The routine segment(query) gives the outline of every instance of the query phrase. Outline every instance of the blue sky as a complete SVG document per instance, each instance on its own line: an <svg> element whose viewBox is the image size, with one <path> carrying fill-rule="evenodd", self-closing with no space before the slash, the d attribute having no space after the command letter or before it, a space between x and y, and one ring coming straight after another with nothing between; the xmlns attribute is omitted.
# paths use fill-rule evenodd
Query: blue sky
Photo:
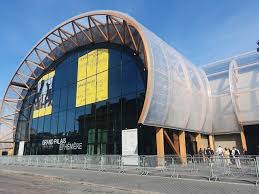
<svg viewBox="0 0 259 194"><path fill-rule="evenodd" d="M259 37L259 0L250 0L246 1L242 0L196 0L183 1L167 0L161 1L149 0L96 0L92 1L88 0L26 0L20 1L10 0L1 2L0 11L0 35L1 39L0 54L1 63L0 84L0 99L1 99L8 83L22 59L37 41L54 27L63 21L71 17L88 11L104 9L118 10L129 14L164 40L177 49L196 65L204 64L240 53L256 49L256 42Z"/></svg>

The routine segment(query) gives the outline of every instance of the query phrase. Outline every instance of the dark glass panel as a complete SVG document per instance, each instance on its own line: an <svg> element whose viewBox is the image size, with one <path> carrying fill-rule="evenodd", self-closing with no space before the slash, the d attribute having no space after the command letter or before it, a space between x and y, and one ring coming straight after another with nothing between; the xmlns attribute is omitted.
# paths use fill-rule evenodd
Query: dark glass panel
<svg viewBox="0 0 259 194"><path fill-rule="evenodd" d="M78 65L77 60L71 60L69 67L69 84L73 84L76 83L77 79L77 68L78 70L77 65Z"/></svg>
<svg viewBox="0 0 259 194"><path fill-rule="evenodd" d="M44 129L44 117L39 117L38 120L38 132L37 130L38 134L40 133L43 133Z"/></svg>
<svg viewBox="0 0 259 194"><path fill-rule="evenodd" d="M64 110L63 112L59 112L58 125L58 134L62 136L63 135L65 134L66 130L66 113Z"/></svg>
<svg viewBox="0 0 259 194"><path fill-rule="evenodd" d="M107 127L107 106L106 101L102 101L97 103L96 104L96 128L99 129L105 129L106 131Z"/></svg>
<svg viewBox="0 0 259 194"><path fill-rule="evenodd" d="M33 120L32 118L32 125L31 130L31 134L36 134L37 132L38 118L34 118Z"/></svg>
<svg viewBox="0 0 259 194"><path fill-rule="evenodd" d="M44 126L44 133L46 134L50 133L51 125L51 115L47 115L46 117L45 115Z"/></svg>
<svg viewBox="0 0 259 194"><path fill-rule="evenodd" d="M53 95L52 108L52 112L55 113L59 111L60 99L60 89L58 90L54 90Z"/></svg>
<svg viewBox="0 0 259 194"><path fill-rule="evenodd" d="M67 87L63 87L62 89L61 87L60 100L60 111L63 111L67 109L67 105L68 93L68 88Z"/></svg>
<svg viewBox="0 0 259 194"><path fill-rule="evenodd" d="M132 129L137 127L137 109L136 98L136 94L135 93L128 95L124 97L123 96L122 105L122 129Z"/></svg>
<svg viewBox="0 0 259 194"><path fill-rule="evenodd" d="M120 50L110 49L109 52L109 68L116 67L120 67L121 65L121 52Z"/></svg>
<svg viewBox="0 0 259 194"><path fill-rule="evenodd" d="M66 131L68 135L74 132L75 126L75 109L69 109L67 112L67 116L66 127Z"/></svg>
<svg viewBox="0 0 259 194"><path fill-rule="evenodd" d="M85 110L85 106L80 107L76 108L76 112L75 125L75 132L78 133L79 131L84 129L84 120Z"/></svg>
<svg viewBox="0 0 259 194"><path fill-rule="evenodd" d="M75 108L76 96L76 85L72 84L74 85L70 85L68 89L68 98L67 102L68 106L67 104L68 109Z"/></svg>
<svg viewBox="0 0 259 194"><path fill-rule="evenodd" d="M108 84L109 89L108 92L109 98L112 98L117 97L121 95L121 89L122 85L121 76L121 69L119 68L111 68L113 69L109 69L109 77L108 75L109 85Z"/></svg>
<svg viewBox="0 0 259 194"><path fill-rule="evenodd" d="M77 62L79 54L80 53L76 52L72 54L71 54L70 58L70 62Z"/></svg>
<svg viewBox="0 0 259 194"><path fill-rule="evenodd" d="M51 133L52 135L56 135L57 134L58 126L58 113L53 113L51 119Z"/></svg>
<svg viewBox="0 0 259 194"><path fill-rule="evenodd" d="M123 57L122 74L122 94L126 94L131 93L136 91L137 85L137 68L135 63L128 58L130 57L126 55L122 55L126 57L124 59Z"/></svg>
<svg viewBox="0 0 259 194"><path fill-rule="evenodd" d="M144 72L144 67L143 69L142 65L139 65L142 67L138 67L137 72L137 91L140 91L145 90L146 86L147 74L146 69Z"/></svg>
<svg viewBox="0 0 259 194"><path fill-rule="evenodd" d="M112 98L114 99L109 99L108 104L108 127L110 131L114 131L121 130L121 103L120 98Z"/></svg>
<svg viewBox="0 0 259 194"><path fill-rule="evenodd" d="M96 134L95 130L96 124L95 104L90 104L92 105L87 105L85 111L86 109L84 122L85 126L84 130L82 130L81 129L80 134L83 138L83 141L88 143L89 144L95 144L96 140ZM95 146L93 145L88 145L87 148L87 153L94 153L95 151Z"/></svg>

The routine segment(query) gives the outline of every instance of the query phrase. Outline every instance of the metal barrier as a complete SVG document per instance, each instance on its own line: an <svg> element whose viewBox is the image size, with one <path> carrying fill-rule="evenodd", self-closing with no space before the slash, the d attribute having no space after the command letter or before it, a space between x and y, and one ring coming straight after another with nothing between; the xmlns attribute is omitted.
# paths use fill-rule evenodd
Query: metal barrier
<svg viewBox="0 0 259 194"><path fill-rule="evenodd" d="M85 170L110 171L131 174L149 175L164 176L168 176L180 178L185 177L192 178L196 177L211 180L222 180L255 182L257 186L259 179L259 156L243 156L231 158L226 158L214 156L212 157L190 157L192 156L183 157L172 155L161 156L153 155L131 155L127 156L115 155L28 155L24 156L4 156L0 157L0 164L5 165L16 165L29 166L46 167L69 168L73 168Z"/></svg>
<svg viewBox="0 0 259 194"><path fill-rule="evenodd" d="M145 174L144 165L144 156L134 155L123 155L121 158L121 172L123 173L140 174L142 175Z"/></svg>
<svg viewBox="0 0 259 194"><path fill-rule="evenodd" d="M122 171L121 166L121 155L102 155L101 158L101 169L102 171L113 170L119 170L120 173Z"/></svg>
<svg viewBox="0 0 259 194"><path fill-rule="evenodd" d="M228 158L215 158L215 161L210 164L211 169L210 170L210 176L209 180L215 179L214 180L216 181L220 179L223 180L234 180L251 182L255 182L257 186L258 178L258 164L254 158L238 157L234 157L232 161Z"/></svg>

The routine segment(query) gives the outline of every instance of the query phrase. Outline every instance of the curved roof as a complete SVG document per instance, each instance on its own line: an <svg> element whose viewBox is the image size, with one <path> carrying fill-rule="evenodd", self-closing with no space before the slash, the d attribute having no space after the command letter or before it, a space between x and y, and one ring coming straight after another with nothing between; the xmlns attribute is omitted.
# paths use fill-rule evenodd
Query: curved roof
<svg viewBox="0 0 259 194"><path fill-rule="evenodd" d="M255 51L251 51L242 54L208 64L202 67L206 73L209 80L212 93L211 96L213 114L213 133L217 134L224 133L224 134L229 133L240 132L239 125L250 125L259 123L259 84L258 80L259 68L259 53Z"/></svg>
<svg viewBox="0 0 259 194"><path fill-rule="evenodd" d="M0 110L1 114L2 131L0 131L0 141L13 141L13 133L16 128L19 112L27 92L32 86L46 71L51 64L69 51L81 46L103 42L109 42L124 45L135 51L143 61L148 71L148 76L146 96L143 109L139 119L139 123L170 128L180 128L195 131L211 132L211 125L210 110L208 94L208 81L204 73L189 62L186 58L128 15L114 11L104 10L85 13L65 21L46 34L29 52L19 66L11 80L6 90Z"/></svg>

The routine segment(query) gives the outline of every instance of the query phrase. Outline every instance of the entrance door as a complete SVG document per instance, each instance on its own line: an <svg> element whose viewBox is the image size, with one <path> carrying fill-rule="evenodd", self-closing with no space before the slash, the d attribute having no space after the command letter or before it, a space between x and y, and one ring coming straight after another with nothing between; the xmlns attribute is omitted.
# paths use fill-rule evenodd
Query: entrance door
<svg viewBox="0 0 259 194"><path fill-rule="evenodd" d="M248 154L253 155L258 155L259 153L259 125L251 125L247 126L244 126L244 130L246 138L248 153Z"/></svg>

